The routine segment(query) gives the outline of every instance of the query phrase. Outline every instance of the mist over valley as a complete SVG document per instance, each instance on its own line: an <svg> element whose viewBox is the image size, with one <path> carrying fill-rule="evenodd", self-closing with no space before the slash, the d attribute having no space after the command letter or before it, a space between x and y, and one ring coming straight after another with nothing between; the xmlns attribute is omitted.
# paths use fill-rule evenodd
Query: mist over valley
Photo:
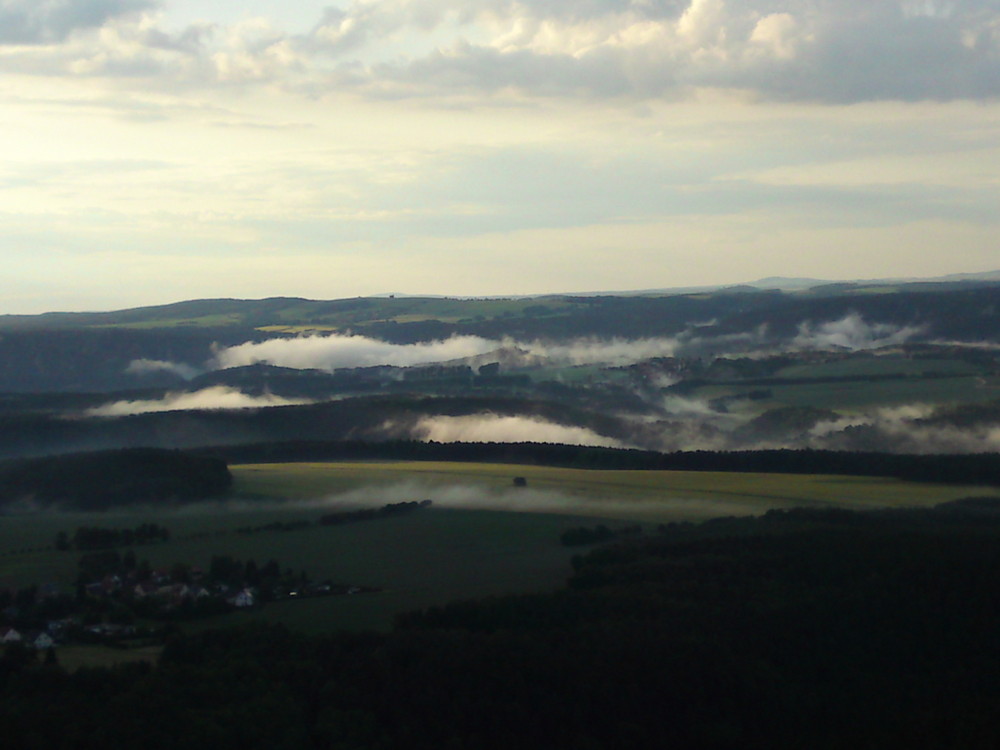
<svg viewBox="0 0 1000 750"><path fill-rule="evenodd" d="M397 299L205 301L111 313L0 318L2 450L5 457L149 445L168 449L303 439L324 440L569 443L661 451L802 448L920 453L972 453L996 449L1000 436L1000 321L997 286L984 282L868 288L845 285L789 291L738 288L692 294L632 297L560 297L506 300Z"/></svg>
<svg viewBox="0 0 1000 750"><path fill-rule="evenodd" d="M0 687L2 745L13 750L858 750L993 750L1000 747L1000 178L1000 0L459 0L0 0Z"/></svg>
<svg viewBox="0 0 1000 750"><path fill-rule="evenodd" d="M42 678L65 706L89 706L75 721L86 723L106 708L91 699L94 679L113 681L106 694L172 696L203 719L205 683L213 705L225 705L249 668L251 696L285 694L281 704L259 706L262 717L293 717L260 746L331 747L334 735L361 747L441 747L461 724L470 747L483 747L481 725L506 701L519 718L537 710L538 746L582 747L559 733L576 725L581 695L596 717L580 736L601 738L605 747L633 747L629 726L661 739L663 695L673 702L687 738L678 747L742 747L746 736L761 746L800 747L804 736L861 738L825 721L829 704L862 694L850 714L895 738L908 730L911 716L939 710L943 727L976 690L954 674L992 675L1000 482L1000 285L955 282L941 286L724 290L661 296L473 300L409 299L202 301L116 313L0 318L0 627L46 652L10 644L0 656L0 694L25 702L20 686ZM459 720L427 723L455 700L458 694L489 696L488 711L472 705ZM931 687L911 696L900 680L916 652L935 655L908 684ZM511 721L498 750L530 737ZM820 689L821 708L786 709ZM993 728L996 713L985 710L971 720ZM337 708L314 721L308 705ZM636 689L637 699L616 703L618 692ZM534 698L524 676L547 688ZM817 674L837 675L838 684L817 683ZM877 689L868 686L876 653ZM440 699L423 704L429 684ZM148 658L159 666L120 664Z"/></svg>

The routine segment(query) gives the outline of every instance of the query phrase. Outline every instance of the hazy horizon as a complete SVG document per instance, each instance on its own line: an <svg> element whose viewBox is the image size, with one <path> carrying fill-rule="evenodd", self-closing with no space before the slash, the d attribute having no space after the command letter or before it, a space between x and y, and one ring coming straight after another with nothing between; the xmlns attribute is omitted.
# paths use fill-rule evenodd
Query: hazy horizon
<svg viewBox="0 0 1000 750"><path fill-rule="evenodd" d="M534 298L566 296L621 296L694 292L702 290L723 290L729 287L754 286L767 289L772 285L764 282L774 282L774 288L781 288L789 291L827 284L884 284L949 281L984 275L990 281L1000 281L1000 270L988 270L974 273L958 272L935 277L898 277L863 279L857 278L841 278L819 279L796 277L772 276L726 284L710 284L675 287L635 289L595 289L540 292L531 294L439 294L399 291L325 298L329 300L363 298L383 299L391 297L472 300ZM197 300L194 297L144 303L123 307L72 309L1 310L0 315L31 315L117 312L132 309L166 306ZM258 301L266 299L304 299L312 301L325 301L318 298L302 297L298 295L271 294L264 296L247 298L215 296L196 298L201 300L223 299L245 301Z"/></svg>

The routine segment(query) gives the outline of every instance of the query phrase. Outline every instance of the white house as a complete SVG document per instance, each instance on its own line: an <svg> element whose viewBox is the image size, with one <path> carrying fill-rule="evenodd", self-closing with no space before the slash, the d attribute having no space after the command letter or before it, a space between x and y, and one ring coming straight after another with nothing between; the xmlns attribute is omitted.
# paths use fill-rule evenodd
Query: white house
<svg viewBox="0 0 1000 750"><path fill-rule="evenodd" d="M29 645L30 645L37 650L44 650L54 646L54 641L48 633L45 632L31 633L28 640Z"/></svg>
<svg viewBox="0 0 1000 750"><path fill-rule="evenodd" d="M252 607L254 604L254 597L252 591L246 588L245 588L227 601L239 608Z"/></svg>
<svg viewBox="0 0 1000 750"><path fill-rule="evenodd" d="M6 644L23 641L20 633L12 627L7 627L5 628L0 628L0 643L8 643Z"/></svg>

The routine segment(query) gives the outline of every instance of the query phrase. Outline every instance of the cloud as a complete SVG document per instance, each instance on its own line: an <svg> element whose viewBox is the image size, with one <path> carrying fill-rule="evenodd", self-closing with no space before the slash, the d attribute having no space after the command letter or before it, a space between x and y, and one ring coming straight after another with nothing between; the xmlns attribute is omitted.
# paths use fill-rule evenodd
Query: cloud
<svg viewBox="0 0 1000 750"><path fill-rule="evenodd" d="M767 353L778 348L778 341L769 335L769 326L765 323L750 331L733 334L699 335L697 327L690 328L678 337L677 354L684 356L723 356L729 354L752 353L756 352Z"/></svg>
<svg viewBox="0 0 1000 750"><path fill-rule="evenodd" d="M818 423L812 432L813 440L809 446L845 450L885 450L896 453L930 454L937 453L980 453L990 451L1000 451L1000 431L995 408L985 407L982 420L960 425L953 422L947 407L937 407L925 404L909 404L896 407L883 407L848 416L838 420Z"/></svg>
<svg viewBox="0 0 1000 750"><path fill-rule="evenodd" d="M855 415L841 416L834 419L823 420L818 422L810 429L808 434L810 439L817 440L821 440L842 432L848 428L872 425L875 420L875 416L868 414L853 414Z"/></svg>
<svg viewBox="0 0 1000 750"><path fill-rule="evenodd" d="M556 424L539 418L516 416L503 416L492 414L480 414L455 417L447 416L434 416L421 418L413 428L413 436L417 439L433 442L507 442L511 443L530 442L593 446L625 447L620 441L599 434L588 428Z"/></svg>
<svg viewBox="0 0 1000 750"><path fill-rule="evenodd" d="M411 344L396 344L360 335L339 334L276 338L218 349L213 360L205 365L211 370L263 363L299 369L319 369L332 372L337 369L377 366L405 367L469 359L478 365L495 358L525 366L626 365L650 359L677 356L719 355L780 350L779 342L769 335L766 325L744 333L707 336L704 324L697 324L677 336L636 339L612 338L608 339L588 338L522 341L511 339L497 340L468 335ZM866 322L859 314L853 313L839 320L820 324L804 321L793 340L783 344L795 349L865 349L901 343L920 333L921 329Z"/></svg>
<svg viewBox="0 0 1000 750"><path fill-rule="evenodd" d="M825 450L887 452L901 454L976 453L1000 450L1000 418L995 404L986 404L975 422L969 423L967 415L956 419L949 406L915 403L852 410L848 413L818 419L811 427L793 420L778 429L761 431L753 428L755 411L736 408L730 413L714 412L710 403L670 396L664 409L671 414L666 420L636 420L628 438L642 448L669 452L679 450L716 450L818 449Z"/></svg>
<svg viewBox="0 0 1000 750"><path fill-rule="evenodd" d="M554 362L574 365L597 364L619 365L628 364L651 358L673 356L678 348L678 340L670 338L626 339L614 338L605 340L589 338L584 338L560 342L548 342L537 340L530 342L513 342L514 346L526 350L531 354Z"/></svg>
<svg viewBox="0 0 1000 750"><path fill-rule="evenodd" d="M693 519L760 513L760 508L734 500L655 493L642 500L622 500L613 490L605 491L594 486L579 495L531 486L531 478L527 487L498 487L465 479L456 483L453 478L437 482L411 480L371 483L354 490L318 498L270 503L257 500L251 501L227 500L207 506L203 503L182 506L171 511L180 516L198 515L223 509L227 512L239 513L294 509L307 510L343 510L361 507L380 507L388 503L410 502L431 499L433 504L427 512L433 512L435 508L527 512L561 513L623 519L627 518L661 520L668 518Z"/></svg>
<svg viewBox="0 0 1000 750"><path fill-rule="evenodd" d="M528 359L541 358L552 364L580 365L587 364L626 364L655 357L672 356L678 344L671 338L658 338L630 340L615 338L604 340L587 338L556 342L537 340L529 342L487 339L476 336L454 336L448 339L412 344L395 344L359 335L334 334L326 336L308 336L252 342L220 349L210 365L216 369L248 365L261 362L293 368L326 370L383 365L402 367L436 363L485 355L504 349L515 349L528 353Z"/></svg>
<svg viewBox="0 0 1000 750"><path fill-rule="evenodd" d="M218 81L226 84L260 82L287 81L294 71L307 63L297 48L294 39L288 37L285 33L269 24L265 19L256 18L241 23L228 30L221 43L211 51L211 66Z"/></svg>
<svg viewBox="0 0 1000 750"><path fill-rule="evenodd" d="M597 489L589 489L585 494L577 495L533 487L529 478L527 488L503 488L457 483L438 484L410 481L378 486L376 493L371 486L326 498L322 502L327 506L380 505L384 503L431 499L435 508L455 508L477 510L501 510L523 512L567 513L575 515L590 515L611 518L655 518L673 517L686 519L705 518L732 515L746 515L761 511L744 503L699 497L686 497L682 494L666 496L662 493L644 500L623 500L612 491L605 493Z"/></svg>
<svg viewBox="0 0 1000 750"><path fill-rule="evenodd" d="M158 3L154 0L4 0L0 5L0 45L11 44L39 44L63 41L76 31L99 28L110 20L154 8Z"/></svg>
<svg viewBox="0 0 1000 750"><path fill-rule="evenodd" d="M69 56L52 49L53 67L35 59L35 69L90 74L161 77L201 85L274 84L313 95L348 90L377 98L484 95L627 99L688 97L703 89L740 90L760 98L838 103L878 100L987 99L1000 95L1000 10L994 0L913 1L809 0L667 0L663 1L611 0L571 3L560 0L470 0L459 7L443 0L356 0L342 7L328 7L307 33L291 34L258 16L209 33L203 23L172 34L161 27L149 0L50 0L41 4L15 0L0 8L0 44L63 43L78 31L100 32Z"/></svg>
<svg viewBox="0 0 1000 750"><path fill-rule="evenodd" d="M706 400L673 395L669 395L663 398L663 408L666 413L680 417L699 417L704 418L720 416L718 411L711 406Z"/></svg>
<svg viewBox="0 0 1000 750"><path fill-rule="evenodd" d="M189 393L169 393L161 399L149 400L126 400L113 402L86 410L84 415L94 417L118 417L137 414L183 410L245 409L311 403L307 400L288 399L268 394L252 396L230 387L216 386Z"/></svg>
<svg viewBox="0 0 1000 750"><path fill-rule="evenodd" d="M500 343L474 336L456 336L449 339L416 344L398 345L363 336L334 334L327 336L307 336L289 339L275 338L260 342L248 342L237 346L219 349L212 366L219 369L261 363L301 369L320 369L331 371L336 369L386 365L405 367L471 357L497 349Z"/></svg>
<svg viewBox="0 0 1000 750"><path fill-rule="evenodd" d="M187 364L161 360L141 359L136 359L129 363L125 371L127 374L142 375L160 372L169 372L177 375L186 380L190 380L198 375L201 371Z"/></svg>
<svg viewBox="0 0 1000 750"><path fill-rule="evenodd" d="M906 404L897 406L875 408L837 417L837 418L817 422L809 432L809 437L821 440L856 427L875 427L881 430L897 434L904 432L912 428L914 422L925 419L933 415L936 407L926 404Z"/></svg>
<svg viewBox="0 0 1000 750"><path fill-rule="evenodd" d="M64 79L103 78L143 84L133 92L146 99L154 99L179 87L216 86L222 82L213 63L212 25L196 24L176 32L161 29L156 13L131 12L106 18L100 24L79 27L62 39L52 40L40 39L38 44L13 43L6 45L0 39L0 71ZM122 100L120 92L110 88L109 95L112 100ZM82 97L80 102L90 102L89 97Z"/></svg>
<svg viewBox="0 0 1000 750"><path fill-rule="evenodd" d="M798 333L791 343L791 347L797 349L846 349L854 351L901 344L921 333L923 329L917 326L906 326L902 327L881 323L868 323L857 313L851 313L839 320L818 324L807 321L798 326Z"/></svg>
<svg viewBox="0 0 1000 750"><path fill-rule="evenodd" d="M448 15L437 2L382 2L357 3L331 13L330 22L318 28L314 38L335 55L353 54L380 34L405 30L417 35L448 30L453 41L401 59L361 67L353 72L354 85L397 96L444 91L500 92L511 89L534 95L636 97L678 96L697 88L743 89L769 98L840 102L885 99L911 100L994 97L1000 92L1000 72L995 64L1000 43L1000 11L991 0L939 3L796 0L780 3L769 0L696 0L664 3L596 2L574 7L558 2L498 2L490 0L469 4L462 15Z"/></svg>

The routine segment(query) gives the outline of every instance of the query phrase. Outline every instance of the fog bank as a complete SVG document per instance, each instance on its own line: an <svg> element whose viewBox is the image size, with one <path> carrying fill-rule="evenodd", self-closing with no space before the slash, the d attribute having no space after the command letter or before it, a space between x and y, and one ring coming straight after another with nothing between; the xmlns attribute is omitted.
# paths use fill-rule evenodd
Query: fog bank
<svg viewBox="0 0 1000 750"><path fill-rule="evenodd" d="M588 428L558 424L534 417L518 416L504 416L493 414L480 414L461 416L432 416L422 417L413 428L412 434L415 439L433 442L531 442L610 447L628 447L620 441L601 435Z"/></svg>
<svg viewBox="0 0 1000 750"><path fill-rule="evenodd" d="M243 393L237 389L225 386L215 386L189 393L168 393L162 399L148 400L125 400L113 402L89 409L84 412L86 416L101 417L116 417L147 413L183 410L240 409L304 404L312 402L302 399L289 399L269 394L254 396Z"/></svg>
<svg viewBox="0 0 1000 750"><path fill-rule="evenodd" d="M187 364L161 360L145 359L136 359L129 363L125 371L128 374L143 375L161 372L167 372L172 373L186 380L190 380L202 373L200 370Z"/></svg>
<svg viewBox="0 0 1000 750"><path fill-rule="evenodd" d="M475 336L454 336L445 340L399 345L359 335L334 334L325 336L305 336L294 338L275 338L260 342L247 342L237 346L220 348L209 365L215 369L219 369L263 363L298 369L319 369L329 371L338 369L386 365L403 367L435 363L479 355L497 349L500 343Z"/></svg>
<svg viewBox="0 0 1000 750"><path fill-rule="evenodd" d="M410 344L395 344L366 336L337 334L278 338L220 348L206 366L212 370L263 363L290 368L332 370L383 365L402 367L452 362L479 357L502 350L516 350L526 355L525 359L539 365L562 366L597 364L620 366L655 358L682 356L720 356L752 352L813 349L852 350L871 349L903 343L924 332L918 327L869 322L857 313L851 313L838 320L819 323L804 321L798 325L796 336L784 339L775 338L764 324L748 332L712 335L711 324L694 323L676 337L649 337L636 339L583 337L552 340L489 339L472 335L456 335L446 339ZM182 375L189 366L150 360L137 360L129 369L136 371L170 370Z"/></svg>
<svg viewBox="0 0 1000 750"><path fill-rule="evenodd" d="M867 322L857 313L851 313L838 320L817 324L807 321L798 325L798 333L789 344L791 349L845 349L854 351L902 344L924 331L921 327L911 326L900 327L889 324Z"/></svg>

